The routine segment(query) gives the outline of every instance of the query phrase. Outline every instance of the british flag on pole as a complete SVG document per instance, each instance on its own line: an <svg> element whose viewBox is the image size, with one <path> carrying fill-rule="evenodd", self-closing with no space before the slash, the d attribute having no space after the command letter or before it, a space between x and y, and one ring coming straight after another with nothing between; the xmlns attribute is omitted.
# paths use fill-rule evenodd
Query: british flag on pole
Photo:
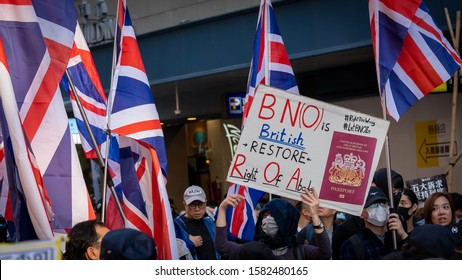
<svg viewBox="0 0 462 280"><path fill-rule="evenodd" d="M126 219L125 226L138 229L153 237L156 243L159 259L178 259L176 240L166 186L167 162L163 133L159 118L138 46L135 34L125 0L118 0L117 28L115 64L108 107L108 114L109 125L113 133L119 135L121 153L120 158L120 170L122 181L121 199Z"/></svg>
<svg viewBox="0 0 462 280"><path fill-rule="evenodd" d="M50 223L54 215L48 195L34 155L31 150L29 141L26 135L20 118L13 87L11 80L6 57L4 50L1 35L0 38L0 108L2 109L0 113L0 120L7 145L7 158L10 168L9 178L15 178L14 182L10 191L15 200L14 205L15 213L14 217L17 228L17 236L18 240L41 239L53 238L53 232Z"/></svg>
<svg viewBox="0 0 462 280"><path fill-rule="evenodd" d="M64 88L68 90L70 94L70 98L74 114L79 131L83 150L87 158L97 158L97 154L91 139L90 133L86 128L84 121L76 101L76 93L79 98L81 104L89 123L92 132L101 154L105 154L106 133L106 96L102 87L99 76L97 72L89 49L82 32L79 26L77 26L71 56L68 63L67 70L77 93L72 92L71 88L68 83L66 75L63 79L62 84Z"/></svg>
<svg viewBox="0 0 462 280"><path fill-rule="evenodd" d="M94 218L94 214L83 177L75 146L71 137L66 112L59 88L59 83L66 67L70 54L77 22L77 13L73 1L51 0L34 1L20 0L0 0L0 36L7 39L4 43L5 51L9 64L11 77L21 119L32 150L37 160L37 165L42 175L45 186L56 214L51 223L54 232L64 233L77 222Z"/></svg>
<svg viewBox="0 0 462 280"><path fill-rule="evenodd" d="M255 38L254 43L253 56L250 67L242 125L245 126L245 122L257 87L262 84L282 89L299 95L298 87L296 81L282 38L274 13L271 1L267 0L262 0L260 6ZM241 203L235 208L227 210L227 223L232 234L242 239L249 240L253 240L254 230L256 219L254 212L254 208L259 199L263 196L264 192L238 185L232 184L228 190L228 194L238 193L245 197L245 203Z"/></svg>
<svg viewBox="0 0 462 280"><path fill-rule="evenodd" d="M403 1L385 0L369 0L369 6L370 24L376 64L377 77L379 85L380 94L385 96L387 113L397 121L413 104L422 98L435 88L452 77L455 72L460 66L462 61L446 39L438 27L425 4L422 0Z"/></svg>

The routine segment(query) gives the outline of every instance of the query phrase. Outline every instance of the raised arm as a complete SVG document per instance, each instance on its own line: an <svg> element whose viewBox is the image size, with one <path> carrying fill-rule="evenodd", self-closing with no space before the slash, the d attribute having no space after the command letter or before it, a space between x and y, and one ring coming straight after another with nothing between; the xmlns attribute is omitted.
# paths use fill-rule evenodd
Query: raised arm
<svg viewBox="0 0 462 280"><path fill-rule="evenodd" d="M239 249L239 245L233 242L227 240L226 215L226 209L230 206L235 207L245 198L238 194L234 194L225 198L219 206L217 218L215 222L215 249L223 256L231 258L234 256Z"/></svg>
<svg viewBox="0 0 462 280"><path fill-rule="evenodd" d="M216 226L219 227L226 227L226 209L230 206L234 207L235 208L244 198L244 197L238 194L232 194L224 199L221 203L219 207L219 209L216 221Z"/></svg>
<svg viewBox="0 0 462 280"><path fill-rule="evenodd" d="M309 245L305 245L305 252L308 259L330 259L332 255L331 244L327 234L318 213L319 204L319 200L318 195L316 189L313 188L309 190L307 189L304 194L301 195L302 202L309 206L309 211L312 219L312 223L316 236L317 246Z"/></svg>

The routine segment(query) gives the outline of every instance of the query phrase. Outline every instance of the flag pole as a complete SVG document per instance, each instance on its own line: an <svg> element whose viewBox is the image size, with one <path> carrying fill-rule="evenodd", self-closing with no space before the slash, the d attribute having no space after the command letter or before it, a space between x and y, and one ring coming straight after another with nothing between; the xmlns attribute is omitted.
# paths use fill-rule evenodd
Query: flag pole
<svg viewBox="0 0 462 280"><path fill-rule="evenodd" d="M263 19L262 19L264 31L265 53L264 52L265 74L265 85L269 86L270 76L270 58L271 52L268 35L269 35L269 21L268 23L269 17L269 4L266 2L269 0L265 0L264 2ZM272 193L268 193L269 197L269 201L273 200L272 199Z"/></svg>
<svg viewBox="0 0 462 280"><path fill-rule="evenodd" d="M69 73L68 69L66 69L65 72L71 88L74 94L77 105L81 114L87 130L89 132L90 138L97 154L100 163L100 167L106 170L105 165L106 164L100 151L92 130L91 129L87 116L84 110L80 101L80 98L77 92L74 84ZM107 186L111 191L115 197L115 201L118 209L122 217L124 216L120 202L114 189L114 185L112 180L109 176L109 178L105 178L103 186L105 186L104 188L105 190ZM102 214L100 218L104 224L104 217ZM102 205L104 205L105 200L101 200L103 201ZM104 173L104 176L107 176L107 173Z"/></svg>
<svg viewBox="0 0 462 280"><path fill-rule="evenodd" d="M269 6L267 2L267 0L265 0L264 15L264 28L264 33L265 39L264 37L265 43L265 57L264 55L265 63L265 85L269 86L270 76L270 59L269 59L271 52L268 35L269 35L269 30L268 32L269 24L268 22L269 18Z"/></svg>
<svg viewBox="0 0 462 280"><path fill-rule="evenodd" d="M449 161L449 166L447 171L446 171L448 187L448 191L451 192L453 183L453 169L456 163L460 158L459 154L454 160L455 139L456 119L457 100L458 92L458 82L459 70L455 72L453 79L453 89L452 110L451 133L450 138ZM454 33L449 15L447 7L445 10L446 18L452 41L455 50L458 55L459 53L460 25L461 17L460 11L457 11L456 28L456 36Z"/></svg>
<svg viewBox="0 0 462 280"><path fill-rule="evenodd" d="M390 204L390 212L393 213L395 212L394 206L393 191L392 187L391 168L391 163L390 148L388 131L385 137L385 147L386 151L385 153L386 157L386 161L387 179L388 193ZM386 90L384 89L381 99L382 105L383 120L387 120L386 99ZM395 250L397 250L397 243L396 230L392 230L391 232L392 236L393 248Z"/></svg>
<svg viewBox="0 0 462 280"><path fill-rule="evenodd" d="M111 134L110 123L110 119L112 108L112 102L114 94L113 93L114 88L113 87L113 79L115 71L116 66L117 46L117 32L119 16L120 4L120 0L118 0L117 3L116 21L114 37L113 54L112 67L111 72L110 87L108 101L107 112L106 110L107 117L106 140L105 162L104 167L104 174L103 181L105 185L108 174L108 156L110 144ZM103 223L105 221L106 207L106 201L107 191L104 187L102 197L102 210L101 214ZM124 224L125 226L125 220L126 218L122 210L121 215ZM117 195L114 195L116 203L117 203L118 199Z"/></svg>

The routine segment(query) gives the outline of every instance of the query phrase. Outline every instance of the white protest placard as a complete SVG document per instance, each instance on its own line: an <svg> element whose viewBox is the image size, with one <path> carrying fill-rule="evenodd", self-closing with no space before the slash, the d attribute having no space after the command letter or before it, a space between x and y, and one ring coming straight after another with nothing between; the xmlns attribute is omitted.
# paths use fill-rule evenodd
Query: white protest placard
<svg viewBox="0 0 462 280"><path fill-rule="evenodd" d="M358 216L361 213L369 187L379 159L389 125L388 121L351 110L260 84L257 90L236 151L228 173L227 181L300 201L300 195L306 188L314 187L318 192L321 205Z"/></svg>

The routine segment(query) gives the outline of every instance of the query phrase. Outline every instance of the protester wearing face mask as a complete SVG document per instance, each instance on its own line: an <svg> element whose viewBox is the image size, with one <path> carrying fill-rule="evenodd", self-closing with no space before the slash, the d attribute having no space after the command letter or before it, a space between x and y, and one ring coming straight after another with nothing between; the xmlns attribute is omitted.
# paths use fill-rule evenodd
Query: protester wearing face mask
<svg viewBox="0 0 462 280"><path fill-rule="evenodd" d="M326 260L331 258L331 248L330 241L318 214L319 201L316 190L308 191L301 195L301 200L308 206L316 236L317 246L309 245L298 245L296 239L297 228L300 214L290 202L282 199L273 199L264 206L260 212L256 223L254 240L245 244L237 244L226 239L226 210L229 206L236 207L239 203L243 203L244 197L237 194L231 195L224 199L220 205L216 223L216 228L215 247L220 254L230 259L288 259L292 260L301 259L324 259Z"/></svg>
<svg viewBox="0 0 462 280"><path fill-rule="evenodd" d="M391 251L392 247L390 235L386 233L386 226L389 209L388 199L384 193L379 187L371 186L360 218L364 221L364 228L360 229L358 233L352 236L341 245L339 258L342 259L359 260L380 259Z"/></svg>
<svg viewBox="0 0 462 280"><path fill-rule="evenodd" d="M406 241L407 237L413 230L416 225L414 220L414 216L417 212L418 208L418 201L417 197L414 192L410 189L404 189L404 190L400 199L395 213L391 213L388 218L388 226L390 230L396 230L397 235L399 236L401 240ZM405 245L408 242L404 242Z"/></svg>

